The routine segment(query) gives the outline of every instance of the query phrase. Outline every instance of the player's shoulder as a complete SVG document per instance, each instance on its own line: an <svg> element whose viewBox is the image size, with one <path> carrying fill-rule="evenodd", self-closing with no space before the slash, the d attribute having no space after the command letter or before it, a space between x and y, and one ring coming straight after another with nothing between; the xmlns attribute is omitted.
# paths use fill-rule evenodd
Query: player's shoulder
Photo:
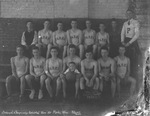
<svg viewBox="0 0 150 116"><path fill-rule="evenodd" d="M132 22L134 23L138 23L140 22L136 19L132 19Z"/></svg>
<svg viewBox="0 0 150 116"><path fill-rule="evenodd" d="M65 32L70 33L71 31L71 29L69 29Z"/></svg>
<svg viewBox="0 0 150 116"><path fill-rule="evenodd" d="M82 34L86 33L87 30L85 29L82 31L84 33Z"/></svg>
<svg viewBox="0 0 150 116"><path fill-rule="evenodd" d="M25 56L23 57L25 61L29 61L29 58Z"/></svg>
<svg viewBox="0 0 150 116"><path fill-rule="evenodd" d="M32 63L34 58L33 59L33 56L30 60Z"/></svg>
<svg viewBox="0 0 150 116"><path fill-rule="evenodd" d="M81 58L77 56L75 56L75 59L79 61L81 61Z"/></svg>
<svg viewBox="0 0 150 116"><path fill-rule="evenodd" d="M117 56L113 58L115 59L113 60L117 61L119 57L120 56Z"/></svg>
<svg viewBox="0 0 150 116"><path fill-rule="evenodd" d="M111 61L109 62L114 63L115 62L113 58L109 57L108 56L108 61Z"/></svg>
<svg viewBox="0 0 150 116"><path fill-rule="evenodd" d="M128 62L130 60L129 57L125 56L125 58Z"/></svg>
<svg viewBox="0 0 150 116"><path fill-rule="evenodd" d="M41 56L41 58L39 58L43 61L45 61L47 59Z"/></svg>
<svg viewBox="0 0 150 116"><path fill-rule="evenodd" d="M11 56L10 60L13 61L16 59L16 56L12 57Z"/></svg>
<svg viewBox="0 0 150 116"><path fill-rule="evenodd" d="M90 30L94 33L95 33L97 32L93 29Z"/></svg>
<svg viewBox="0 0 150 116"><path fill-rule="evenodd" d="M96 61L99 63L103 62L102 61L102 58L100 58Z"/></svg>

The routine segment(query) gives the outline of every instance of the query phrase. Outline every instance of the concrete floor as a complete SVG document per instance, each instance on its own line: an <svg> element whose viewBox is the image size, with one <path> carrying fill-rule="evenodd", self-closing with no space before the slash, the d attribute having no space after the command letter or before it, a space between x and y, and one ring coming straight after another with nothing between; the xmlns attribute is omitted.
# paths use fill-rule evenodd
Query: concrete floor
<svg viewBox="0 0 150 116"><path fill-rule="evenodd" d="M55 102L57 101L51 102L46 99L38 101L39 100L34 100L32 101L28 100L24 103L20 104L18 102L18 95L14 95L14 97L12 101L7 102L4 99L0 101L0 116L4 116L8 115L15 116L20 114L20 116L28 115L33 116L41 115L46 116L46 115L51 116L103 116L103 114L117 108L126 100L127 100L128 96L127 91L126 91L121 94L121 98L120 99L116 98L113 102L108 99L103 98L103 99L95 101L82 101L77 101L71 98L72 99L67 99L64 103L64 101Z"/></svg>

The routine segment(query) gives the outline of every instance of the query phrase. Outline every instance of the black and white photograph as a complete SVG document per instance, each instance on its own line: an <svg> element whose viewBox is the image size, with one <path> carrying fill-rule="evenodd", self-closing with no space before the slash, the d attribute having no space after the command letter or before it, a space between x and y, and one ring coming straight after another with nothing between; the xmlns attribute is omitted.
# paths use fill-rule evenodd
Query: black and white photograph
<svg viewBox="0 0 150 116"><path fill-rule="evenodd" d="M84 116L150 116L150 0L0 0L0 116Z"/></svg>

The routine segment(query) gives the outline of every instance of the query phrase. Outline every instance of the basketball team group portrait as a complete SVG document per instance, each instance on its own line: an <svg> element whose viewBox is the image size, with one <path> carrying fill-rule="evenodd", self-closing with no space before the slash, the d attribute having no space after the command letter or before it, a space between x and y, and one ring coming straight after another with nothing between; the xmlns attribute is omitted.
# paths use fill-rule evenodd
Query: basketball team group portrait
<svg viewBox="0 0 150 116"><path fill-rule="evenodd" d="M15 5L19 10L11 14L11 10L3 11L8 4L9 8L14 1L1 1L2 9L1 14L4 19L0 19L2 23L2 31L5 32L9 26L10 39L12 35L18 38L16 42L15 38L5 49L5 45L3 45L3 51L7 51L7 54L0 52L4 58L1 58L1 72L2 80L0 81L1 87L1 98L0 103L2 107L2 111L6 110L10 111L11 109L19 111L30 110L44 110L48 111L48 109L55 110L55 109L62 110L63 108L69 110L73 109L81 111L82 115L89 116L88 112L94 112L100 109L102 110L116 105L136 95L141 87L141 78L138 72L139 67L142 67L142 54L139 42L141 34L140 30L141 28L141 24L136 15L137 15L135 9L128 7L130 0L121 1L117 0L110 2L102 0L62 0L64 1L42 0L24 1L24 5L20 0L20 5ZM87 12L82 12L86 9L84 4L87 3L89 16L82 16ZM121 6L112 7L112 3L120 4ZM92 8L98 9L101 11L92 11ZM9 49L14 52L11 54L9 53ZM35 8L30 8L31 11L27 9L30 6ZM23 12L26 8L29 12ZM4 63L7 58L7 65ZM108 3L112 8L108 8ZM66 2L68 5L65 9ZM2 44L6 43L1 40ZM37 11L36 7L40 7ZM94 17L101 17L99 18L92 18ZM65 14L61 14L62 11ZM20 18L17 16L23 16ZM18 35L14 35L18 32ZM6 33L2 35L5 36Z"/></svg>

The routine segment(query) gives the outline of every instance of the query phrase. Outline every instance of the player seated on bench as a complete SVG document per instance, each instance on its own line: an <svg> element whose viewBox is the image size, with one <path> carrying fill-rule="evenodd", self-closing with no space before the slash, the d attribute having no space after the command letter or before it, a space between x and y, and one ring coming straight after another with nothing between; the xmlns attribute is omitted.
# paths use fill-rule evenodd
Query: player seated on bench
<svg viewBox="0 0 150 116"><path fill-rule="evenodd" d="M132 96L134 93L136 85L136 80L132 77L130 75L130 59L124 55L126 50L125 51L125 46L121 45L119 47L119 54L118 56L114 58L116 62L117 67L115 68L117 68L116 72L117 78L117 91L120 98L120 86L121 82L126 83L124 84L129 83L130 83L131 87L130 85L130 95Z"/></svg>
<svg viewBox="0 0 150 116"><path fill-rule="evenodd" d="M103 91L103 85L109 82L111 82L111 95L113 99L115 95L116 86L115 71L115 61L109 57L108 56L109 52L107 46L106 48L105 46L101 48L101 56L102 56L98 61L99 70L100 86L99 86L101 91Z"/></svg>
<svg viewBox="0 0 150 116"><path fill-rule="evenodd" d="M34 47L32 50L33 57L30 59L30 74L25 77L28 85L30 87L31 91L30 95L29 96L30 99L33 99L35 94L35 90L34 83L39 82L40 82L40 87L38 97L38 99L42 99L43 97L43 87L45 82L46 76L44 71L45 65L45 58L44 58L40 55L40 51L38 47Z"/></svg>
<svg viewBox="0 0 150 116"><path fill-rule="evenodd" d="M20 85L19 89L20 87L21 92L20 93L20 98L23 98L24 97L25 83L25 76L27 75L28 71L28 69L29 59L23 55L24 51L24 46L22 45L20 45L16 47L17 56L13 57L9 60L11 60L11 63L12 75L8 76L6 79L6 88L8 96L8 98L10 98L12 94L12 88L16 87L14 88L17 89L18 87L17 85ZM16 91L18 90L14 90Z"/></svg>
<svg viewBox="0 0 150 116"><path fill-rule="evenodd" d="M98 75L97 76L98 71L97 62L92 58L93 56L93 54L91 50L89 49L87 49L85 53L86 58L85 59L81 61L81 71L83 76L80 80L80 85L81 91L82 93L85 89L85 87L87 88L91 88L95 90L98 90L99 86L99 78L97 77Z"/></svg>
<svg viewBox="0 0 150 116"><path fill-rule="evenodd" d="M60 58L64 58L66 56L67 50L67 36L65 32L63 30L63 25L60 21L57 25L58 30L53 33L53 45L58 47L59 49L59 54Z"/></svg>
<svg viewBox="0 0 150 116"><path fill-rule="evenodd" d="M46 64L46 71L45 71L48 78L45 80L46 88L50 96L50 102L54 97L53 93L54 91L54 85L56 85L56 94L55 94L57 98L60 89L61 87L61 81L62 83L60 76L62 73L62 60L57 57L58 53L58 48L56 47L52 47L50 51L51 53L52 58L51 56L51 58L47 59Z"/></svg>

